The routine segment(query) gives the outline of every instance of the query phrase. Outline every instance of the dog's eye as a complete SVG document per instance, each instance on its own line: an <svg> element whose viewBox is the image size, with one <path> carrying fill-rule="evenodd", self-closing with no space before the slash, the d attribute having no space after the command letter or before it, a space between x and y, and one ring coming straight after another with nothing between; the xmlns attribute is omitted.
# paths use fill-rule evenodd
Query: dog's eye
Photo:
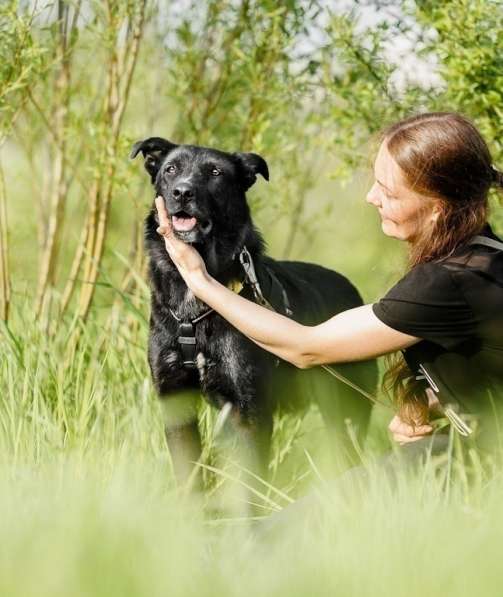
<svg viewBox="0 0 503 597"><path fill-rule="evenodd" d="M214 167L211 172L212 175L214 176L218 176L222 174L222 171L219 169L215 167Z"/></svg>
<svg viewBox="0 0 503 597"><path fill-rule="evenodd" d="M176 167L173 165L168 165L165 171L166 173L170 174L174 174L176 171Z"/></svg>

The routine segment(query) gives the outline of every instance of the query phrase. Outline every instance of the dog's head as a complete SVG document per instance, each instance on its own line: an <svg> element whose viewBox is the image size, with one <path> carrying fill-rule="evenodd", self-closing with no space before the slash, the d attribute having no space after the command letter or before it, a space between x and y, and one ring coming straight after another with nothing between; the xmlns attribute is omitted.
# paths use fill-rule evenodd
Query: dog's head
<svg viewBox="0 0 503 597"><path fill-rule="evenodd" d="M250 217L245 195L246 190L253 185L259 173L268 181L269 175L267 164L261 156L253 153L228 153L203 147L188 145L176 145L163 138L152 137L134 144L131 154L132 159L141 152L144 157L144 164L158 195L162 196L175 233L186 242L195 243L203 243L212 235L221 235L228 236L248 223Z"/></svg>

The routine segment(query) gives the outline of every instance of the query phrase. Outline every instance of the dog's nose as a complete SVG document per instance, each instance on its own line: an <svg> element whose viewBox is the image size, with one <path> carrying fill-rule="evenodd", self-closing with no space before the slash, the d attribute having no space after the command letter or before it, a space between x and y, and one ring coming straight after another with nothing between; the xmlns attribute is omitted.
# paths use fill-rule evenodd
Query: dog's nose
<svg viewBox="0 0 503 597"><path fill-rule="evenodd" d="M178 199L188 200L194 198L194 191L191 185L187 183L179 183L173 191L173 196Z"/></svg>

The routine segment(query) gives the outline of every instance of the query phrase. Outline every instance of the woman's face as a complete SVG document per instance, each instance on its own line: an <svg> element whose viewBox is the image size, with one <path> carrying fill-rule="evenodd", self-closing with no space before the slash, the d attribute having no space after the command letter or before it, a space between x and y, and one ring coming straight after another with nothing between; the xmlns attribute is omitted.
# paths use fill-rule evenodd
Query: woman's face
<svg viewBox="0 0 503 597"><path fill-rule="evenodd" d="M381 225L385 235L409 242L413 242L427 228L431 228L439 213L439 201L416 192L407 187L402 171L387 150L386 142L382 142L375 161L374 170L375 181L366 198L367 202L375 206L381 218Z"/></svg>

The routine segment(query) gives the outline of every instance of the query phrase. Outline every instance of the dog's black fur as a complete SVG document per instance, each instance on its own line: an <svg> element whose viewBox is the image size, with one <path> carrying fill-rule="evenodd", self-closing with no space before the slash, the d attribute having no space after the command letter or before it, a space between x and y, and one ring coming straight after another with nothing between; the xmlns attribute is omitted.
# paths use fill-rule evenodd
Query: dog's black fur
<svg viewBox="0 0 503 597"><path fill-rule="evenodd" d="M263 471L266 466L272 429L272 414L279 403L290 406L304 402L305 394L313 393L328 425L339 439L346 435L345 425L350 418L361 440L365 432L370 412L370 403L354 391L332 379L327 373L319 370L300 371L288 363L279 363L275 357L254 344L214 312L195 325L198 367L191 369L184 367L178 342L179 326L169 309L183 320L192 320L207 310L207 306L193 296L166 252L163 240L156 231L158 224L156 209L153 205L145 223L145 235L152 292L149 347L148 356L155 387L166 403L178 403L167 423L168 443L179 475L183 477L189 472L188 460L197 460L200 444L195 411L187 392L201 393L219 409L229 401L232 405L232 420L241 431L243 441L256 450L257 466ZM170 219L174 215L195 217L197 222L191 230L176 232L179 237L195 246L203 258L209 273L224 285L244 276L237 255L245 245L255 263L264 294L279 312L285 312L281 286L286 292L294 319L305 324L315 325L342 311L362 304L359 294L346 278L337 273L317 265L290 261L275 261L265 255L263 238L253 225L245 194L260 173L267 181L270 175L265 160L254 153L229 153L192 145L177 145L156 136L134 144L131 158L142 152L156 194L163 197ZM372 391L376 381L376 367L374 361L339 367L344 374ZM242 295L253 300L251 288L245 284Z"/></svg>

